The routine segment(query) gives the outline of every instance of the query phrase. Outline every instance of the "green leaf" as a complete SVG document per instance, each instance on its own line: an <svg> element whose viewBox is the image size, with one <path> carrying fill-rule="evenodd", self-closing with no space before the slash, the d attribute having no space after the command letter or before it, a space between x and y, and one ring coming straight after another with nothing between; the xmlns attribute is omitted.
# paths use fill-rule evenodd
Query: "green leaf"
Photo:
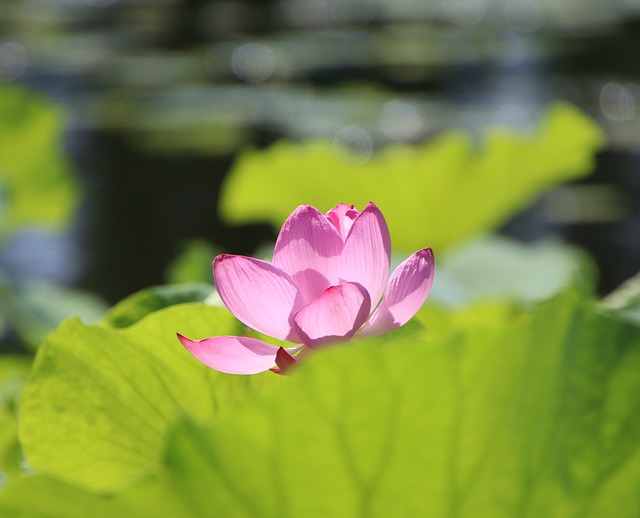
<svg viewBox="0 0 640 518"><path fill-rule="evenodd" d="M494 329L504 328L528 319L532 316L520 306L512 302L493 300L481 300L464 307L453 307L448 304L441 304L431 301L424 306L410 322L403 327L393 332L393 339L405 330L416 325L414 334L425 333L429 340L436 343L444 343L459 334L472 333ZM426 335L418 338L424 340Z"/></svg>
<svg viewBox="0 0 640 518"><path fill-rule="evenodd" d="M630 322L640 325L640 273L638 273L609 295L603 301L603 306L606 308L616 312L619 316Z"/></svg>
<svg viewBox="0 0 640 518"><path fill-rule="evenodd" d="M169 266L167 273L167 281L172 284L197 283L213 283L212 270L211 265L214 258L219 252L212 244L204 240L191 240L183 245L180 253Z"/></svg>
<svg viewBox="0 0 640 518"><path fill-rule="evenodd" d="M101 490L114 489L158 468L167 432L177 415L185 415L197 421L208 420L238 395L266 383L278 383L281 378L270 373L254 377L234 377L215 372L192 358L175 337L177 331L197 340L208 336L238 334L239 325L227 310L196 304L186 304L155 312L135 325L122 330L85 325L75 318L66 322L46 338L37 355L29 382L23 393L20 408L20 438L29 464L37 470L81 486Z"/></svg>
<svg viewBox="0 0 640 518"><path fill-rule="evenodd" d="M21 448L18 440L17 423L15 412L18 397L26 381L31 366L31 358L27 357L3 355L0 359L0 479L17 476L20 471L21 457Z"/></svg>
<svg viewBox="0 0 640 518"><path fill-rule="evenodd" d="M586 176L593 168L594 153L603 145L603 134L593 122L571 105L559 104L549 109L539 129L531 135L518 135L505 131L494 130L486 133L483 148L477 149L470 135L456 132L441 135L421 147L395 146L387 148L362 165L351 165L340 161L329 142L310 142L303 144L281 142L264 151L246 151L235 165L224 187L221 200L221 211L230 222L237 223L268 219L278 228L297 205L307 203L326 211L340 202L355 204L361 209L371 200L380 207L388 221L394 246L408 253L430 245L437 252L494 228L525 207L543 191L559 183Z"/></svg>
<svg viewBox="0 0 640 518"><path fill-rule="evenodd" d="M0 356L0 404L7 406L12 407L17 399L25 383L31 367L31 357L21 356L5 355Z"/></svg>
<svg viewBox="0 0 640 518"><path fill-rule="evenodd" d="M107 309L107 304L98 296L88 292L43 282L32 281L23 284L18 287L11 287L0 279L0 292L3 297L0 303L0 308L10 325L31 348L36 348L45 336L54 329L64 320L72 316L76 316L87 322L95 321L103 315Z"/></svg>
<svg viewBox="0 0 640 518"><path fill-rule="evenodd" d="M114 500L124 503L117 516L196 516L442 516L506 518L539 517L636 517L640 508L640 398L640 330L598 310L571 293L542 305L531 317L502 328L479 328L437 340L397 335L394 341L379 338L349 346L331 347L310 356L308 361L268 391L237 399L211 424L185 417L170 434L162 473L123 491ZM75 440L73 423L67 423L67 455L86 455L86 444ZM10 499L16 509L40 506L25 490L20 500ZM0 510L6 509L7 496L19 484L12 484L0 498ZM108 409L87 405L83 412L92 411L96 420ZM86 514L104 504L93 496L95 504L82 507ZM57 457L55 448L42 449L42 456ZM161 396L153 387L146 387L147 395ZM49 489L44 495L53 500L58 496Z"/></svg>
<svg viewBox="0 0 640 518"><path fill-rule="evenodd" d="M0 219L0 234L4 234L17 226L37 224L58 227L67 222L75 209L78 197L78 186L70 171L70 167L63 153L61 142L63 123L62 115L58 107L41 97L15 86L4 85L0 87L0 186L6 205Z"/></svg>
<svg viewBox="0 0 640 518"><path fill-rule="evenodd" d="M103 325L116 328L123 328L131 326L152 312L175 305L194 302L203 302L212 296L214 289L211 284L181 284L179 285L157 286L144 289L126 298L111 308L102 321Z"/></svg>
<svg viewBox="0 0 640 518"><path fill-rule="evenodd" d="M6 407L0 406L0 487L3 478L9 478L17 475L20 471L21 451L17 431L17 423L15 415Z"/></svg>
<svg viewBox="0 0 640 518"><path fill-rule="evenodd" d="M640 480L640 398L640 334L638 329L596 312L590 304L581 303L575 296L566 296L543 306L532 319L512 328L461 334L446 345L434 346L409 340L387 344L377 341L319 352L283 386L268 394L242 401L212 428L184 425L171 438L167 464L174 481L174 488L191 507L191 516L398 516L577 517L638 516Z"/></svg>
<svg viewBox="0 0 640 518"><path fill-rule="evenodd" d="M438 256L438 272L430 299L458 305L481 299L497 299L528 303L548 300L571 285L589 295L594 293L595 266L586 253L561 242L545 241L532 244L521 243L501 236L490 236L474 240Z"/></svg>
<svg viewBox="0 0 640 518"><path fill-rule="evenodd" d="M86 491L50 477L39 475L32 475L12 482L0 492L0 515L15 518L86 518L90 516L94 518L151 518L188 516L184 508L164 486L154 477L135 484L123 492L115 496L100 495Z"/></svg>

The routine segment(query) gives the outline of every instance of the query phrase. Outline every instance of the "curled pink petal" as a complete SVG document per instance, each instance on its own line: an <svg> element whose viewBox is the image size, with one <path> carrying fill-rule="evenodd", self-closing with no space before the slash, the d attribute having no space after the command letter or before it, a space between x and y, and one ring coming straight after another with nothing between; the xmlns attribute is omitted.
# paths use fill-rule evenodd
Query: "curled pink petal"
<svg viewBox="0 0 640 518"><path fill-rule="evenodd" d="M273 261L273 265L288 273L297 285L306 304L318 296L329 286L338 282L339 258L342 251L343 243L338 231L327 217L315 208L307 205L302 205L291 214L282 227L275 246Z"/></svg>
<svg viewBox="0 0 640 518"><path fill-rule="evenodd" d="M279 347L275 358L275 362L278 367L270 369L273 372L277 374L286 375L289 370L297 363L296 359L283 347Z"/></svg>
<svg viewBox="0 0 640 518"><path fill-rule="evenodd" d="M294 324L304 344L312 348L331 343L349 340L363 324L369 316L371 305L369 294L362 286L356 283L345 283L327 288L317 299L300 309L294 316Z"/></svg>
<svg viewBox="0 0 640 518"><path fill-rule="evenodd" d="M390 234L385 220L379 208L370 202L360 215L355 219L345 242L341 258L341 264L340 281L356 282L362 285L370 295L372 307L376 307L382 295L389 276L391 251Z"/></svg>
<svg viewBox="0 0 640 518"><path fill-rule="evenodd" d="M435 266L433 252L429 247L415 253L396 268L388 282L383 301L363 328L359 336L363 337L374 336L388 332L403 325L413 317L425 301L431 288L434 276Z"/></svg>
<svg viewBox="0 0 640 518"><path fill-rule="evenodd" d="M213 270L216 287L222 301L235 317L250 327L273 337L292 342L300 341L292 325L292 316L303 304L302 299L294 282L288 274L267 262L247 257L222 254L215 258L213 265Z"/></svg>
<svg viewBox="0 0 640 518"><path fill-rule="evenodd" d="M254 374L266 371L273 367L276 363L276 357L279 348L256 339L246 337L228 336L221 336L196 340L191 340L179 334L177 335L179 340L190 353L198 360L208 366L223 373L236 374Z"/></svg>
<svg viewBox="0 0 640 518"><path fill-rule="evenodd" d="M349 205L340 203L334 208L328 211L326 215L338 231L344 242L349 232L354 221L360 213L355 207L354 205Z"/></svg>

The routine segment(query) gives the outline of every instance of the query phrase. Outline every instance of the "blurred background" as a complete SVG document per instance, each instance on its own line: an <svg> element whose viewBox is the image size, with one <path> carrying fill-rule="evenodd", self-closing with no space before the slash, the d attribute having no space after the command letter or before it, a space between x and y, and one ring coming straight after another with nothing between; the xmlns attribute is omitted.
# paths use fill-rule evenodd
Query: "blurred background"
<svg viewBox="0 0 640 518"><path fill-rule="evenodd" d="M35 176L0 177L4 222L21 181L40 194L27 197L43 214L37 219L15 217L10 229L5 223L0 250L5 326L6 347L20 347L15 327L38 338L43 312L59 311L54 320L78 309L89 318L98 317L107 306L144 287L166 283L175 265L191 253L209 274L210 262L216 252L250 253L276 236L267 221L232 225L219 214L220 188L240 153L248 147L264 148L279 140L325 139L355 147L361 163L393 144L421 144L448 130L461 129L479 138L485 128L499 126L527 134L538 126L546 105L561 99L581 108L603 128L608 144L597 155L595 173L586 179L552 189L501 227L500 233L528 242L554 236L587 250L599 269L597 291L603 296L639 270L640 245L640 0L282 0L278 1L136 0L0 0L0 126L16 137L0 144L34 161ZM52 149L56 170L42 176L35 134L17 133L18 121L38 113L21 89L37 92L43 119L41 133L61 135L60 150ZM28 322L7 318L27 304ZM46 208L53 198L66 200L67 209Z"/></svg>

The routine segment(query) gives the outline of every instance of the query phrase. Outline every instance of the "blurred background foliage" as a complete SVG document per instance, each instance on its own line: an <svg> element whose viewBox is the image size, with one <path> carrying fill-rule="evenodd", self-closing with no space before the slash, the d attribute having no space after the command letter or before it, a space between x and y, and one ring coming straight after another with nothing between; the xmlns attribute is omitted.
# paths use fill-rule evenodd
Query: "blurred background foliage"
<svg viewBox="0 0 640 518"><path fill-rule="evenodd" d="M638 512L640 414L637 409L640 287L637 274L640 263L640 72L634 50L640 43L640 1L455 0L225 0L0 0L0 486L0 514L11 516L210 516L213 512L229 516L417 514L475 516L604 516L621 501L632 517ZM297 204L310 203L325 211L340 201L362 206L371 199L381 207L391 227L395 264L420 247L433 246L437 260L436 282L427 305L409 325L384 339L319 356L289 382L271 374L250 378L223 376L194 363L174 339L176 330L196 337L247 332L221 306L212 285L211 260L220 252L251 254L269 259L277 229ZM296 484L311 472L337 474L306 489Z"/></svg>

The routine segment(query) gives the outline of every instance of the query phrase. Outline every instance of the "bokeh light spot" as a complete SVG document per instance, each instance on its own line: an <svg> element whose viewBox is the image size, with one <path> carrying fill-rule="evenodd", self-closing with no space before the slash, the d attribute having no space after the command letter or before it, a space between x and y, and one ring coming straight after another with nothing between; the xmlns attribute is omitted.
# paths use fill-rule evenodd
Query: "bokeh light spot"
<svg viewBox="0 0 640 518"><path fill-rule="evenodd" d="M414 106L411 103L395 99L388 102L383 106L380 118L380 126L384 133L390 138L394 140L408 140L416 138L418 136L424 125L423 119Z"/></svg>
<svg viewBox="0 0 640 518"><path fill-rule="evenodd" d="M544 24L544 14L541 8L535 0L507 0L503 7L503 13L506 23L514 30L527 33L539 30Z"/></svg>
<svg viewBox="0 0 640 518"><path fill-rule="evenodd" d="M444 3L444 12L451 23L462 27L475 25L479 23L484 19L486 12L486 7L483 0L451 0Z"/></svg>
<svg viewBox="0 0 640 518"><path fill-rule="evenodd" d="M603 114L609 119L616 122L623 122L631 120L635 117L636 108L634 98L628 88L613 82L609 82L601 89L600 96L600 108Z"/></svg>
<svg viewBox="0 0 640 518"><path fill-rule="evenodd" d="M23 74L27 64L27 52L22 44L15 42L9 42L0 44L0 81L6 82L15 80Z"/></svg>
<svg viewBox="0 0 640 518"><path fill-rule="evenodd" d="M231 63L234 74L241 80L252 83L259 83L265 81L274 73L276 66L276 58L274 53L268 46L257 43L250 43L237 48L233 53Z"/></svg>
<svg viewBox="0 0 640 518"><path fill-rule="evenodd" d="M373 149L373 141L369 133L360 127L350 126L341 129L335 135L333 143L333 151L336 157L343 162L352 165L359 165L368 161L372 155Z"/></svg>
<svg viewBox="0 0 640 518"><path fill-rule="evenodd" d="M100 8L101 7L107 7L112 5L117 1L115 0L83 0L83 2L87 5Z"/></svg>

